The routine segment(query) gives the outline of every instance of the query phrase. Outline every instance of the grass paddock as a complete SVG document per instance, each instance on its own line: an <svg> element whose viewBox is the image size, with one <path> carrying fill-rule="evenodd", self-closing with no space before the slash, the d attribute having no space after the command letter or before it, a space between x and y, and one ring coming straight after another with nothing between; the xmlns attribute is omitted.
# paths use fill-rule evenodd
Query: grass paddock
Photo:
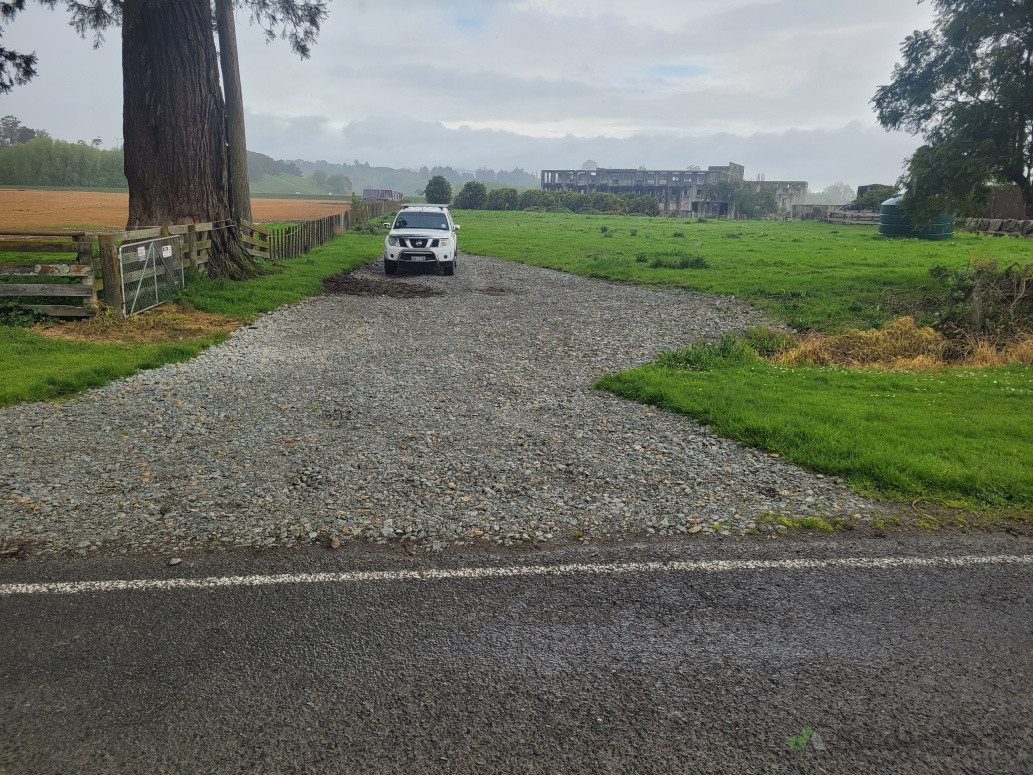
<svg viewBox="0 0 1033 775"><path fill-rule="evenodd" d="M972 255L999 257L1001 265L1030 262L1031 248L1027 241L992 238L961 232L952 240L941 242L879 237L876 227L831 225L817 222L694 220L608 215L589 215L522 212L455 211L454 217L463 226L460 241L464 250L585 275L681 288L708 293L732 295L765 309L796 329L826 331L877 326L906 313L921 318L925 298L937 290L929 269L935 266L964 267Z"/></svg>

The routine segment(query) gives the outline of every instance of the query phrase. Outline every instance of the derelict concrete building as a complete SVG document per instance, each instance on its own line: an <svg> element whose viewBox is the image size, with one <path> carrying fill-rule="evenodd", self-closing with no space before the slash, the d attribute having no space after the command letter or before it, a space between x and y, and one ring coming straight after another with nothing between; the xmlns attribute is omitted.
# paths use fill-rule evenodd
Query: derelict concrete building
<svg viewBox="0 0 1033 775"><path fill-rule="evenodd" d="M605 169L601 168L584 170L542 170L541 175L541 189L551 191L631 193L653 196L658 200L662 214L670 216L738 218L734 203L705 198L705 185L724 181L735 184L744 182L744 166L733 163L723 166L711 166L706 169L666 170ZM808 184L803 181L747 181L752 186L773 192L780 212L790 212L793 204L806 203Z"/></svg>

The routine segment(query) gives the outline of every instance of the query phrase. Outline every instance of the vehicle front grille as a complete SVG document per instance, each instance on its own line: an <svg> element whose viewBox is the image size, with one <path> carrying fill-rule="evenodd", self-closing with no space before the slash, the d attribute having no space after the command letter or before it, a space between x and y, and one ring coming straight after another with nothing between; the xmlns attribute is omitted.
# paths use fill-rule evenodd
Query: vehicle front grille
<svg viewBox="0 0 1033 775"><path fill-rule="evenodd" d="M424 249L430 247L435 248L439 246L439 240L423 237L408 237L404 238L400 238L401 247L420 249Z"/></svg>

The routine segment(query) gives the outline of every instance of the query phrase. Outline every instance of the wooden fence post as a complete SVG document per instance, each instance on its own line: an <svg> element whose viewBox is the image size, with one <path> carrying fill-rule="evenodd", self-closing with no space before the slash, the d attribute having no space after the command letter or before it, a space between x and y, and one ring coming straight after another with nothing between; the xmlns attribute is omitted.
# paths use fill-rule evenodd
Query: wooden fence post
<svg viewBox="0 0 1033 775"><path fill-rule="evenodd" d="M198 262L197 239L196 224L190 224L187 228L187 235L188 257L191 268L198 271Z"/></svg>
<svg viewBox="0 0 1033 775"><path fill-rule="evenodd" d="M103 290L105 304L117 316L121 318L124 314L123 306L124 302L120 260L114 234L100 234L98 238L102 277L104 286Z"/></svg>
<svg viewBox="0 0 1033 775"><path fill-rule="evenodd" d="M85 305L93 316L98 313L98 303L95 279L96 270L93 255L93 236L84 234L76 235L75 239L79 240L79 247L77 253L77 260L80 265L92 267L90 273L82 278L82 284L91 288L91 296L85 298Z"/></svg>

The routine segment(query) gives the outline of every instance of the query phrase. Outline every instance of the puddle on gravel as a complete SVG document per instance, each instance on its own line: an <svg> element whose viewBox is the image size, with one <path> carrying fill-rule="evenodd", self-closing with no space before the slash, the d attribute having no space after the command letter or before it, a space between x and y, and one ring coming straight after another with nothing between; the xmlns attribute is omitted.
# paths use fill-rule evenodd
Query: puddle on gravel
<svg viewBox="0 0 1033 775"><path fill-rule="evenodd" d="M323 279L324 293L364 296L384 296L398 298L405 298L426 297L443 295L443 291L419 284L360 278L349 272L343 272L337 275Z"/></svg>

